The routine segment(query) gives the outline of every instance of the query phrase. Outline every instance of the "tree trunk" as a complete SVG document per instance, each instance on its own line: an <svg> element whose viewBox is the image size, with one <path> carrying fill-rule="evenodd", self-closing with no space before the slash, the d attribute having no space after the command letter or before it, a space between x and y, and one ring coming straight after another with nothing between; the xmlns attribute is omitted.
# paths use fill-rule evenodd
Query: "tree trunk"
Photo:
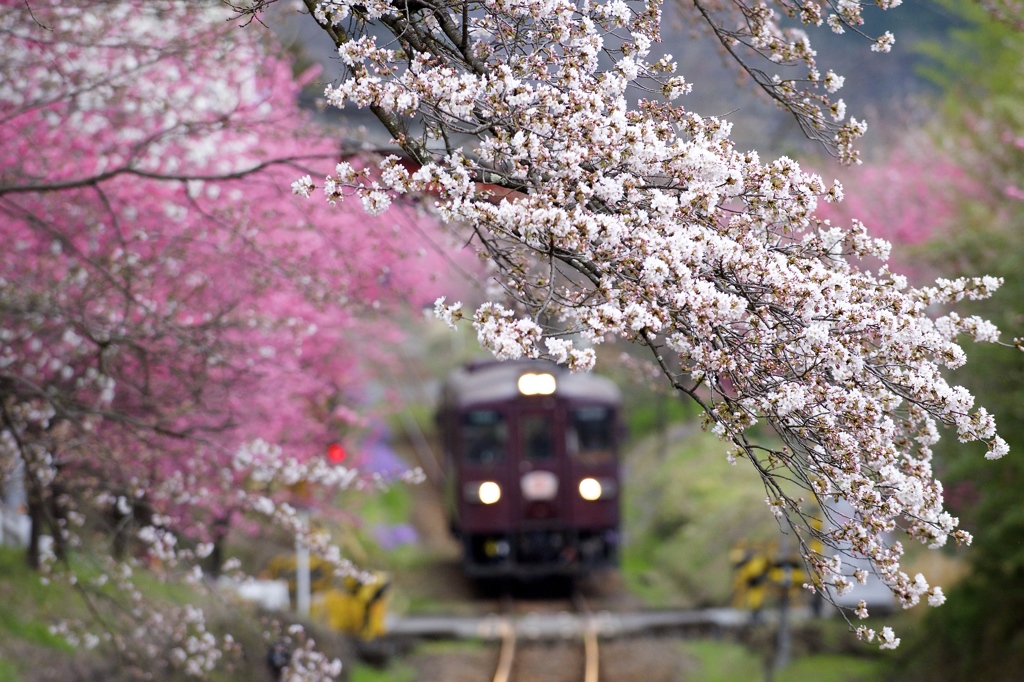
<svg viewBox="0 0 1024 682"><path fill-rule="evenodd" d="M26 555L27 564L34 570L40 570L40 549L41 529L44 519L43 505L36 492L30 487L27 496L27 508L30 524L29 540Z"/></svg>

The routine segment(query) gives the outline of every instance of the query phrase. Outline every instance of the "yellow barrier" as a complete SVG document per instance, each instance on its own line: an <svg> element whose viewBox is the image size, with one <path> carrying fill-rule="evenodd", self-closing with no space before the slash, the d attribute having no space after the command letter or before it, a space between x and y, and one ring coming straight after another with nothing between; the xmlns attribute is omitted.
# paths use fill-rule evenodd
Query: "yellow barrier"
<svg viewBox="0 0 1024 682"><path fill-rule="evenodd" d="M779 554L777 542L743 544L734 546L729 555L730 561L733 567L733 606L737 608L746 608L756 611L764 607L766 599L770 596L780 596L784 593L790 600L795 599L806 592L802 585L811 581L803 562L798 556L783 556Z"/></svg>
<svg viewBox="0 0 1024 682"><path fill-rule="evenodd" d="M355 635L365 640L370 640L385 634L385 619L387 611L390 584L385 574L377 573L373 583L363 583L351 578L345 578L343 588L334 587L316 596L311 606L311 615L327 624L333 629Z"/></svg>
<svg viewBox="0 0 1024 682"><path fill-rule="evenodd" d="M310 557L310 589L313 594L310 606L310 615L333 629L360 637L365 640L371 640L385 633L385 620L388 607L390 580L386 573L380 572L373 573L373 581L364 583L350 577L338 581L334 579L334 570L331 564L317 557ZM270 561L266 571L272 578L286 580L293 599L297 588L296 573L296 558L292 555L280 555Z"/></svg>

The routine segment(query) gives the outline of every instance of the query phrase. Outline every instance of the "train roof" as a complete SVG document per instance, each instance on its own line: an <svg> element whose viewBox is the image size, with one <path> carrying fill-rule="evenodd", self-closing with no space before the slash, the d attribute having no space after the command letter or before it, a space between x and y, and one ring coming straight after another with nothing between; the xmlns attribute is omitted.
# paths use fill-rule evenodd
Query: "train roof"
<svg viewBox="0 0 1024 682"><path fill-rule="evenodd" d="M442 404L452 407L464 407L479 403L498 402L519 397L518 381L520 376L529 372L553 374L556 379L555 397L589 401L608 404L620 404L621 396L618 386L608 378L590 373L572 373L565 368L546 361L536 360L502 362L492 361L473 362L453 371L445 381L442 392Z"/></svg>

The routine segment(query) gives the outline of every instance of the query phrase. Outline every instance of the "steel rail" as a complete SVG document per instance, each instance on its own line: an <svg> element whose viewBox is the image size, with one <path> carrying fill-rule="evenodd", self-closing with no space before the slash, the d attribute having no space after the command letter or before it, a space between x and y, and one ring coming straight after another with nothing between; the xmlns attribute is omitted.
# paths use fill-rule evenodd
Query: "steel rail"
<svg viewBox="0 0 1024 682"><path fill-rule="evenodd" d="M584 639L584 682L599 682L599 648L597 626L590 610L584 598L578 591L574 591L572 597L573 605L585 616Z"/></svg>
<svg viewBox="0 0 1024 682"><path fill-rule="evenodd" d="M502 642L497 667L492 682L509 682L512 672L515 654L517 633L515 623L513 619L513 608L511 600L505 600L503 608L506 615L498 624L498 630L501 634Z"/></svg>
<svg viewBox="0 0 1024 682"><path fill-rule="evenodd" d="M584 682L598 682L599 676L599 656L597 630L592 621L588 619L584 635L585 663L584 678Z"/></svg>

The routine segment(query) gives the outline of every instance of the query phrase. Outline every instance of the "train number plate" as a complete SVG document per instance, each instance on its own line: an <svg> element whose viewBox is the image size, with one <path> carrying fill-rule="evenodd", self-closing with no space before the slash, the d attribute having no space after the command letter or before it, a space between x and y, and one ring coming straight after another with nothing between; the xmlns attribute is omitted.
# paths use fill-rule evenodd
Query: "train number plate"
<svg viewBox="0 0 1024 682"><path fill-rule="evenodd" d="M521 477L521 490L523 498L530 501L541 500L552 500L557 496L558 488L558 478L554 473L546 471L532 471Z"/></svg>

